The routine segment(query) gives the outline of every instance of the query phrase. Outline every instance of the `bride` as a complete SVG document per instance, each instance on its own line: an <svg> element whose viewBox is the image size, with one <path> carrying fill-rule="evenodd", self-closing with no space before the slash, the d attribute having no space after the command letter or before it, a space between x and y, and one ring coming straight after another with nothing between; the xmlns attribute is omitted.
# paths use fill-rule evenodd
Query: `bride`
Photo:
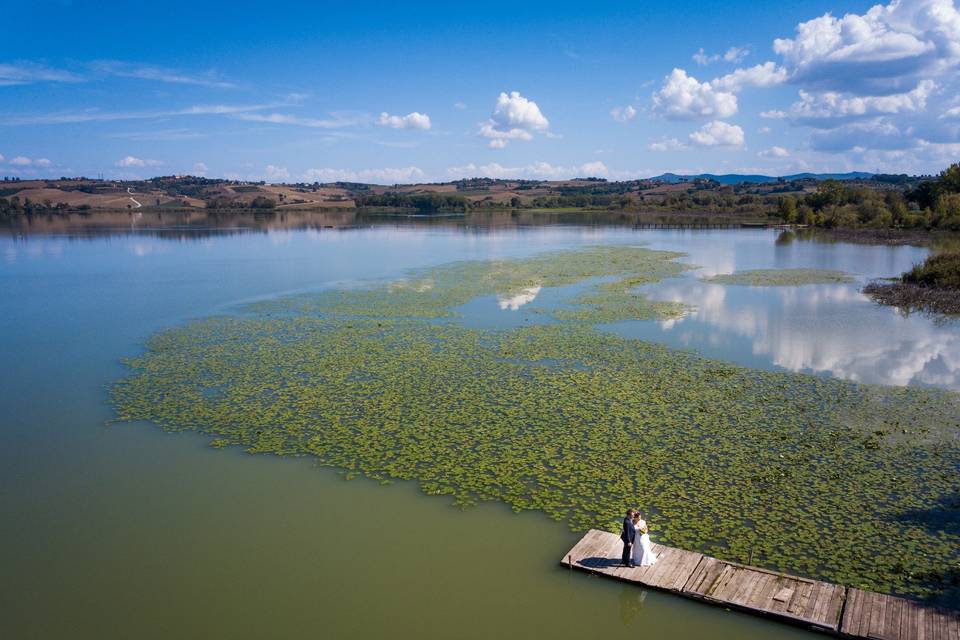
<svg viewBox="0 0 960 640"><path fill-rule="evenodd" d="M641 517L639 513L636 513L633 518L635 527L640 535L639 544L633 545L633 550L632 557L633 563L639 566L651 566L656 562L657 557L652 548L652 543L648 531L647 523Z"/></svg>

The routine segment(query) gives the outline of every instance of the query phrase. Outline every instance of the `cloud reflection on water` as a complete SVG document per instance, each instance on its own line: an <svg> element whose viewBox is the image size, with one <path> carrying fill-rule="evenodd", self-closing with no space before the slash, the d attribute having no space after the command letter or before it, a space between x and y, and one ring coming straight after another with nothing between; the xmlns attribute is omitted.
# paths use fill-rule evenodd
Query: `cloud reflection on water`
<svg viewBox="0 0 960 640"><path fill-rule="evenodd" d="M521 307L533 301L542 289L541 285L522 289L519 293L509 297L497 295L497 301L498 305L501 310L507 310L516 311Z"/></svg>
<svg viewBox="0 0 960 640"><path fill-rule="evenodd" d="M650 298L685 303L696 309L683 318L645 325L637 330L620 325L617 331L681 347L697 349L706 355L730 360L751 366L779 367L787 370L818 373L859 382L901 386L911 384L931 385L960 391L960 340L955 323L939 324L922 315L905 316L893 309L875 304L859 292L859 285L811 285L799 287L749 287L708 284L689 276L648 288Z"/></svg>

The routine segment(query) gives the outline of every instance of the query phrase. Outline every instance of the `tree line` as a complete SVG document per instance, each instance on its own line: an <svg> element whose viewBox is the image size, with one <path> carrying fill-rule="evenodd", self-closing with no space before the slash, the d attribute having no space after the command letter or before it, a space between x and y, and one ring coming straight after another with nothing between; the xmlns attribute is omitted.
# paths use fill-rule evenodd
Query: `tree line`
<svg viewBox="0 0 960 640"><path fill-rule="evenodd" d="M777 214L784 222L829 228L852 227L944 229L960 232L960 163L954 163L934 178L921 181L915 188L904 190L893 189L881 190L850 186L834 180L822 181L813 192L797 197L791 195L779 196L777 203Z"/></svg>

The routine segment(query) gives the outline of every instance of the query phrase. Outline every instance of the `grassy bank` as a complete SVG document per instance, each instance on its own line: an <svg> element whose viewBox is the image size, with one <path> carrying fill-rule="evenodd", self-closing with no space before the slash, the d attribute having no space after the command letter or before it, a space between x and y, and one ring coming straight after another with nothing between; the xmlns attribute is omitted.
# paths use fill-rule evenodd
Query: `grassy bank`
<svg viewBox="0 0 960 640"><path fill-rule="evenodd" d="M880 303L898 307L910 311L919 311L943 314L960 314L960 251L932 255L923 263L917 265L893 282L873 282L864 287L864 292Z"/></svg>

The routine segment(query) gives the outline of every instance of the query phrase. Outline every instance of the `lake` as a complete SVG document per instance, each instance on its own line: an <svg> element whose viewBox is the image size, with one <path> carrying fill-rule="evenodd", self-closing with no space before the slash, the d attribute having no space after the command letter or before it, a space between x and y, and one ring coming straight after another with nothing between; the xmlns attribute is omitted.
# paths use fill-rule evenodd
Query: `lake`
<svg viewBox="0 0 960 640"><path fill-rule="evenodd" d="M925 257L926 249L822 242L792 238L772 229L655 230L599 221L586 225L504 217L432 221L372 219L337 213L325 218L140 218L124 214L105 223L81 217L8 228L0 238L0 332L3 348L0 453L0 557L6 578L0 586L0 636L13 638L356 637L383 635L399 638L582 637L800 638L807 632L669 596L571 574L556 564L580 535L534 510L516 514L495 501L460 510L447 498L425 497L411 481L384 486L366 479L347 480L305 458L250 456L233 447L218 451L200 434L171 434L144 423L104 426L114 415L108 401L109 385L129 373L122 359L137 355L153 333L278 296L359 285L457 261L523 258L550 251L629 243L688 254L680 261L700 267L646 288L649 298L694 306L683 318L612 323L602 330L762 370L796 372L873 384L960 389L960 331L956 325L875 305L858 292L867 279L897 275ZM852 283L760 288L705 283L699 277L757 268L825 268L854 273ZM514 327L553 301L551 291L529 289L513 296L474 300L464 306L463 325Z"/></svg>

